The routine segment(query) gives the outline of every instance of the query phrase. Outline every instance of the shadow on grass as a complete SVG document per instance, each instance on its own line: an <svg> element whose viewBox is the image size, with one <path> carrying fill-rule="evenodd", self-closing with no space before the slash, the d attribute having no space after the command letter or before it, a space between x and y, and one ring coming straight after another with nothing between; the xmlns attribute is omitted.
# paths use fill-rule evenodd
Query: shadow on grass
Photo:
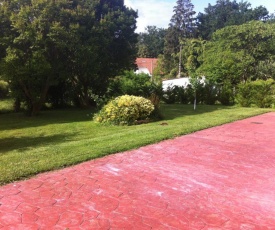
<svg viewBox="0 0 275 230"><path fill-rule="evenodd" d="M32 127L37 127L46 125L51 124L58 124L75 122L79 122L92 120L93 114L96 111L93 109L86 110L82 109L68 109L64 110L55 110L43 111L37 116L33 117L29 117L22 113L0 114L0 131L5 130L20 129Z"/></svg>
<svg viewBox="0 0 275 230"><path fill-rule="evenodd" d="M4 138L0 139L0 156L5 154L7 152L12 151L16 149L20 152L28 151L31 148L42 146L46 147L52 144L61 143L59 142L64 142L72 138L76 134L72 135L67 135L58 134L56 135L47 136L31 137L24 137Z"/></svg>
<svg viewBox="0 0 275 230"><path fill-rule="evenodd" d="M184 104L163 104L161 107L161 112L164 118L164 120L171 120L175 119L179 117L186 116L190 116L199 115L201 114L213 112L213 111L224 110L232 109L233 108L232 106L212 105L197 105L196 110L194 110L194 106L189 104L188 105Z"/></svg>
<svg viewBox="0 0 275 230"><path fill-rule="evenodd" d="M34 117L28 117L21 113L0 114L0 132L6 130L21 129L33 127L38 127L50 124L59 124L66 123L79 122L92 121L92 118L95 111L94 109L87 110L79 109L64 109L62 110L54 110L42 111L38 116ZM198 105L194 112L193 105L175 104L161 104L161 112L164 120L172 120L184 116L192 116L211 112L219 110L229 109L233 108L232 106L212 105Z"/></svg>

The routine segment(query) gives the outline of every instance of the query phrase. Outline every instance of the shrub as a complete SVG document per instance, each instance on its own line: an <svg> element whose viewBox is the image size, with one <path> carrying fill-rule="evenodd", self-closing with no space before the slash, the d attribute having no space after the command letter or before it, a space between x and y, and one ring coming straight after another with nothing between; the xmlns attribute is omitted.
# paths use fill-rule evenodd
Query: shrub
<svg viewBox="0 0 275 230"><path fill-rule="evenodd" d="M190 102L190 94L192 95L191 97L193 97L194 94L192 88L191 91L188 91L188 89L183 87L184 86L168 86L164 93L163 94L162 99L165 103L170 104L178 103L187 104Z"/></svg>
<svg viewBox="0 0 275 230"><path fill-rule="evenodd" d="M10 99L0 99L0 114L3 113L8 113L13 111L13 99L9 98Z"/></svg>
<svg viewBox="0 0 275 230"><path fill-rule="evenodd" d="M164 102L168 104L173 104L179 101L177 99L178 95L179 92L178 91L180 87L176 86L168 86L164 93L163 92L163 97L162 97Z"/></svg>
<svg viewBox="0 0 275 230"><path fill-rule="evenodd" d="M169 86L163 94L163 101L168 104L180 103L185 104L190 104L194 103L195 96L195 92L194 89L191 84L189 84L185 87L181 86ZM212 100L213 102L213 98L207 98L206 100L207 95L205 94L210 93L205 91L204 85L200 83L200 84L197 85L196 92L196 99L197 103L205 103L203 102L211 103L208 101Z"/></svg>
<svg viewBox="0 0 275 230"><path fill-rule="evenodd" d="M210 105L214 105L217 99L217 95L218 91L216 86L215 85L210 83L211 82L206 82L202 89L203 93L203 97L202 102L205 104Z"/></svg>
<svg viewBox="0 0 275 230"><path fill-rule="evenodd" d="M191 84L188 84L186 88L185 89L185 103L188 104L193 104L195 99L195 96L194 89L193 89Z"/></svg>
<svg viewBox="0 0 275 230"><path fill-rule="evenodd" d="M0 80L0 98L6 98L8 95L9 91L9 87L8 83L2 80Z"/></svg>
<svg viewBox="0 0 275 230"><path fill-rule="evenodd" d="M257 107L264 108L272 107L272 106L274 102L275 86L274 88L275 81L271 79L265 81L263 80L259 80L252 82L251 83L254 90L253 91L254 93L253 98L253 102Z"/></svg>
<svg viewBox="0 0 275 230"><path fill-rule="evenodd" d="M234 91L233 87L231 83L227 81L225 81L219 88L218 99L221 103L223 105L233 105L234 103Z"/></svg>
<svg viewBox="0 0 275 230"><path fill-rule="evenodd" d="M247 107L254 105L263 108L272 107L272 106L274 102L275 86L274 87L275 81L271 79L265 81L263 80L259 80L251 82L241 83L238 86L237 94L236 99L238 103L242 106Z"/></svg>
<svg viewBox="0 0 275 230"><path fill-rule="evenodd" d="M111 98L123 95L130 95L146 97L147 98L151 96L151 94L156 94L160 97L162 93L162 86L161 84L157 84L151 81L151 77L147 74L142 73L140 74L136 74L132 71L125 71L123 75L115 78L111 81L108 88L107 97Z"/></svg>
<svg viewBox="0 0 275 230"><path fill-rule="evenodd" d="M154 109L154 106L151 101L142 97L134 96L124 95L116 98L108 103L101 109L99 113L94 116L94 121L102 123L108 123L116 125L131 125L139 122L138 121L147 119Z"/></svg>
<svg viewBox="0 0 275 230"><path fill-rule="evenodd" d="M252 85L248 83L239 83L237 87L237 91L236 100L239 105L243 107L247 107L251 106L252 102L253 102L252 98L253 94L252 90Z"/></svg>

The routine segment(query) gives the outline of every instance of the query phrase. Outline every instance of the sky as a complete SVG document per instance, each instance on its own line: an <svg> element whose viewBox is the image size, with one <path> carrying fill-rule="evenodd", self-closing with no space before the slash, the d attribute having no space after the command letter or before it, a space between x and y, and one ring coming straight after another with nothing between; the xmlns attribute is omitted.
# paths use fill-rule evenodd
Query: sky
<svg viewBox="0 0 275 230"><path fill-rule="evenodd" d="M149 25L151 26L155 26L159 28L167 28L171 18L173 14L173 7L176 6L176 0L124 0L126 6L138 11L139 16L137 20L137 33L145 31L145 27ZM261 5L266 7L271 14L275 12L275 0L247 0L247 2L251 3L252 8L254 8ZM190 0L194 6L194 10L198 13L199 12L204 12L204 8L207 8L209 2L212 6L216 4L216 0ZM237 0L237 2L241 2L239 1Z"/></svg>

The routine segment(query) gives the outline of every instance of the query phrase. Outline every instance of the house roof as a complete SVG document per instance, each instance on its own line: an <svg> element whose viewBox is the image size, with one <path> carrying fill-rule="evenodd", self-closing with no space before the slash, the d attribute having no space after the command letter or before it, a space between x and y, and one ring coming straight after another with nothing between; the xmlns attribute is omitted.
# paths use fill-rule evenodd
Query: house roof
<svg viewBox="0 0 275 230"><path fill-rule="evenodd" d="M155 58L137 58L136 61L137 67L138 65L138 70L140 70L142 71L140 72L145 72L143 71L142 70L147 69L149 72L151 76L152 74L154 69L157 65L157 60L159 59Z"/></svg>

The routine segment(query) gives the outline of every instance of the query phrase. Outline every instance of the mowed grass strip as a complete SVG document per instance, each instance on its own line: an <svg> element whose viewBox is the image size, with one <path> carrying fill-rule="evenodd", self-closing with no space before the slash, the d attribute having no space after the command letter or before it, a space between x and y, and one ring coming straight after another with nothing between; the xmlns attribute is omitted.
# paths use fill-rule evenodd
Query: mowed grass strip
<svg viewBox="0 0 275 230"><path fill-rule="evenodd" d="M22 114L0 114L0 183L1 185L14 181L29 177L39 173L64 167L100 157L110 154L132 149L142 146L196 131L272 111L271 109L248 108L200 105L195 112L192 105L162 105L161 110L165 120L134 126L111 126L98 124L93 122L91 114L87 111L83 110L67 110L43 111L39 116L32 118L26 117Z"/></svg>

